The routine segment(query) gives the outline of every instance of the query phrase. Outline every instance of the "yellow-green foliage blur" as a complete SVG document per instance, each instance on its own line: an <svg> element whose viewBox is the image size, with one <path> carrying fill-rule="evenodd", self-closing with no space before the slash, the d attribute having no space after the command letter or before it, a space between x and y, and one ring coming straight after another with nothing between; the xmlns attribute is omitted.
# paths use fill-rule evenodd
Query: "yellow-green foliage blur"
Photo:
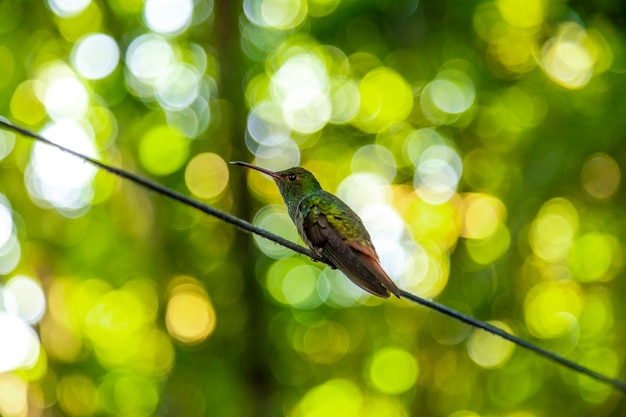
<svg viewBox="0 0 626 417"><path fill-rule="evenodd" d="M626 5L623 1L505 0L0 0L0 115L69 148L150 179L293 240L299 239L272 180L226 163L234 158L277 170L300 164L313 172L324 187L351 205L365 221L384 267L401 288L472 315L610 377L625 379L626 333L626 197L620 176L626 165ZM355 286L339 272L104 172L41 143L0 130L0 415L7 417L71 416L370 417L569 417L626 415L624 394L496 338L404 300L374 298Z"/></svg>

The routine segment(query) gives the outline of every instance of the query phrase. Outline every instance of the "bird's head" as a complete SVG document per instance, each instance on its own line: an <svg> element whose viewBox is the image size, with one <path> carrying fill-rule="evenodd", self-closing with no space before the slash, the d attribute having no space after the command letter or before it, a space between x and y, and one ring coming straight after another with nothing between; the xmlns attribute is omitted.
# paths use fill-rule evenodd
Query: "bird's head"
<svg viewBox="0 0 626 417"><path fill-rule="evenodd" d="M263 173L271 177L276 183L283 198L288 205L293 200L300 201L303 197L321 189L321 187L319 183L312 173L305 169L300 167L294 167L284 170L275 172L253 165L239 161L232 162L232 164L243 166Z"/></svg>

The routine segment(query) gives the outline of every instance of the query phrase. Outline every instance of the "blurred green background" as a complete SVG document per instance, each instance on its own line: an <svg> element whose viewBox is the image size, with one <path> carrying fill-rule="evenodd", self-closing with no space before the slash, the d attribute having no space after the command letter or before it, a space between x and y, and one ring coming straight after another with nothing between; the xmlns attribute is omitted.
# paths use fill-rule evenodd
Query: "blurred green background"
<svg viewBox="0 0 626 417"><path fill-rule="evenodd" d="M323 186L349 203L365 221L386 269L402 288L480 318L609 376L624 379L626 320L624 266L626 223L621 167L626 166L626 3L619 0L558 1L546 0L443 1L389 0L0 0L0 114L61 144L150 179L286 237L298 239L273 182L258 173L227 165L227 160L247 160L273 170L302 165L315 173ZM288 250L107 174L46 146L0 130L0 416L189 416L394 417L417 416L474 417L626 416L624 394L407 301L372 298L341 275Z"/></svg>

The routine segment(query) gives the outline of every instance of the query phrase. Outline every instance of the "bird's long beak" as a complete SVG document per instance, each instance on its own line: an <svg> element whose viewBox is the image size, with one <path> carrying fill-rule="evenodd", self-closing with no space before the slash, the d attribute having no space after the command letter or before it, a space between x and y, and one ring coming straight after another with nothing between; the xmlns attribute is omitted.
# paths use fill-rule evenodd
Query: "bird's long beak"
<svg viewBox="0 0 626 417"><path fill-rule="evenodd" d="M230 164L242 166L259 171L273 178L274 179L280 179L281 177L275 172L244 162L240 161L231 161Z"/></svg>

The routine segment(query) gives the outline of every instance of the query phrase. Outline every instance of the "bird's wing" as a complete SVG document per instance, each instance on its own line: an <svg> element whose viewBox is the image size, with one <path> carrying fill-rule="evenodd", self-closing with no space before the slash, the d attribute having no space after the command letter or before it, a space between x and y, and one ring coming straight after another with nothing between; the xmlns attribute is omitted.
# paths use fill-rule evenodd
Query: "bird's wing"
<svg viewBox="0 0 626 417"><path fill-rule="evenodd" d="M300 211L301 218L299 231L305 243L329 260L356 284L370 293L385 298L389 296L388 290L399 297L400 293L397 287L381 267L376 253L370 241L369 235L356 214L343 202L330 194L324 195L313 195L306 198L300 203Z"/></svg>

